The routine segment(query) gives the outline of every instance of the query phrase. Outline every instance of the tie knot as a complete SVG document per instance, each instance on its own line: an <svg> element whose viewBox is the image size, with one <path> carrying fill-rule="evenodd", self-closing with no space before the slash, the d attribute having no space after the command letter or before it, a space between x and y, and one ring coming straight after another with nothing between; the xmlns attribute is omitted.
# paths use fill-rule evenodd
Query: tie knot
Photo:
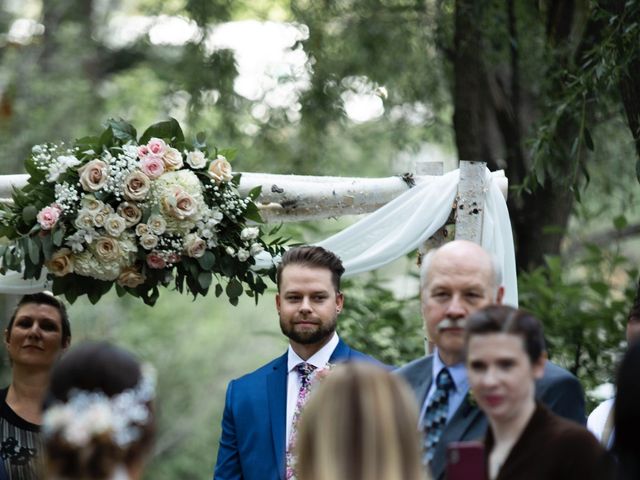
<svg viewBox="0 0 640 480"><path fill-rule="evenodd" d="M437 377L436 383L437 387L441 389L448 390L453 387L453 381L450 373L447 368L443 368L439 373Z"/></svg>
<svg viewBox="0 0 640 480"><path fill-rule="evenodd" d="M303 362L298 364L295 368L296 370L302 378L306 380L316 368L315 366L309 363Z"/></svg>

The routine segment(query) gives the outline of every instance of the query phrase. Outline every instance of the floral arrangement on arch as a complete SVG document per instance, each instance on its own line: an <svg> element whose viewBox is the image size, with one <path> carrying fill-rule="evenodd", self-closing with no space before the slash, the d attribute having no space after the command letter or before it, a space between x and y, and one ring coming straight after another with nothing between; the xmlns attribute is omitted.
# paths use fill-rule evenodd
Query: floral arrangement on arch
<svg viewBox="0 0 640 480"><path fill-rule="evenodd" d="M8 238L10 243L0 246L1 271L11 270L22 271L24 279L39 278L45 266L55 294L63 294L72 303L79 295L86 295L93 304L115 285L118 295L132 294L152 306L160 295L158 287L173 284L182 293L185 288L196 297L207 293L215 278L215 293L219 297L224 291L233 305L244 292L256 298L267 288L260 275L273 272L254 272L255 257L265 250L274 256L283 250L278 240L268 244L263 240L260 226L247 226L247 221L261 222L254 199L260 194L259 188L254 189L244 199L237 190L241 175L233 173L229 162L234 152L208 147L203 134L198 134L193 142L187 142L177 121L172 119L151 126L137 140L135 127L122 120L109 120L103 133L98 137L88 137L77 140L73 146L49 143L35 146L25 164L30 177L27 186L13 192L13 205L2 205L0 212L0 235Z"/></svg>

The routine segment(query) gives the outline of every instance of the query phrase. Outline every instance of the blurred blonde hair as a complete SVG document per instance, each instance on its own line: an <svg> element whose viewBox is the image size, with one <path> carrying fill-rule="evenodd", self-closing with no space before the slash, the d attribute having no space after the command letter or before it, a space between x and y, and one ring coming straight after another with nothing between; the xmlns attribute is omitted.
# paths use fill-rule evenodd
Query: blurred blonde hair
<svg viewBox="0 0 640 480"><path fill-rule="evenodd" d="M337 367L331 371L312 394L301 416L297 442L298 459L296 471L298 480L426 480L426 474L421 462L421 437L418 431L418 411L413 395L401 379L379 368L367 363L348 363Z"/></svg>

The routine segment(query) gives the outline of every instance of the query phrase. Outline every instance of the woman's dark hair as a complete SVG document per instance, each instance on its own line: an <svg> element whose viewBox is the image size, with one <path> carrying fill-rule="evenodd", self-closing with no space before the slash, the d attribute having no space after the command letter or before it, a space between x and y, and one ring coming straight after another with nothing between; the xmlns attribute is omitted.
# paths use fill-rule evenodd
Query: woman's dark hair
<svg viewBox="0 0 640 480"><path fill-rule="evenodd" d="M627 351L620 365L617 376L617 391L614 406L614 429L615 433L613 450L618 458L623 479L635 479L640 478L640 442L638 442L638 433L640 429L640 383L638 379L640 372L640 342L635 342Z"/></svg>
<svg viewBox="0 0 640 480"><path fill-rule="evenodd" d="M81 344L67 353L53 369L47 402L50 405L67 402L74 391L97 392L111 397L137 386L142 378L141 365L134 355L123 349L105 342ZM92 439L88 445L80 447L67 443L59 433L45 439L48 469L57 476L64 478L82 478L105 479L110 477L116 467L120 465L130 465L141 460L151 447L155 431L153 418L145 424L140 426L141 436L125 448L119 446L108 436L103 435ZM152 404L148 406L153 417Z"/></svg>
<svg viewBox="0 0 640 480"><path fill-rule="evenodd" d="M331 272L333 285L336 292L340 292L340 283L341 277L345 270L341 261L334 253L319 246L300 246L289 249L283 256L278 266L276 274L276 281L279 291L281 280L282 272L287 265L300 265L313 268L325 268Z"/></svg>
<svg viewBox="0 0 640 480"><path fill-rule="evenodd" d="M545 345L542 325L533 315L525 311L508 306L496 305L486 307L475 312L467 318L466 335L467 345L471 336L496 333L506 333L518 335L523 338L524 348L531 362L535 363L539 360L545 350Z"/></svg>
<svg viewBox="0 0 640 480"><path fill-rule="evenodd" d="M69 344L71 337L71 328L66 308L63 302L59 300L54 296L45 292L39 292L37 293L24 295L18 302L10 318L7 328L7 336L10 338L12 328L18 312L20 308L27 304L48 305L53 307L58 310L61 320L61 328L62 330L61 343L63 347Z"/></svg>

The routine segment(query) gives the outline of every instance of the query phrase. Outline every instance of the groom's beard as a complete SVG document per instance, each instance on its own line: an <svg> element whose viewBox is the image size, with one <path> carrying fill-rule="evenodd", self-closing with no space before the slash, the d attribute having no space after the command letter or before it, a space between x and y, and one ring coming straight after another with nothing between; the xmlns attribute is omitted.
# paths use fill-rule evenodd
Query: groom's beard
<svg viewBox="0 0 640 480"><path fill-rule="evenodd" d="M330 337L335 332L337 323L337 314L327 323L322 323L319 321L315 328L311 328L307 327L303 329L296 325L296 321L284 322L280 317L280 327L283 334L291 340L302 345L306 345L318 343Z"/></svg>

